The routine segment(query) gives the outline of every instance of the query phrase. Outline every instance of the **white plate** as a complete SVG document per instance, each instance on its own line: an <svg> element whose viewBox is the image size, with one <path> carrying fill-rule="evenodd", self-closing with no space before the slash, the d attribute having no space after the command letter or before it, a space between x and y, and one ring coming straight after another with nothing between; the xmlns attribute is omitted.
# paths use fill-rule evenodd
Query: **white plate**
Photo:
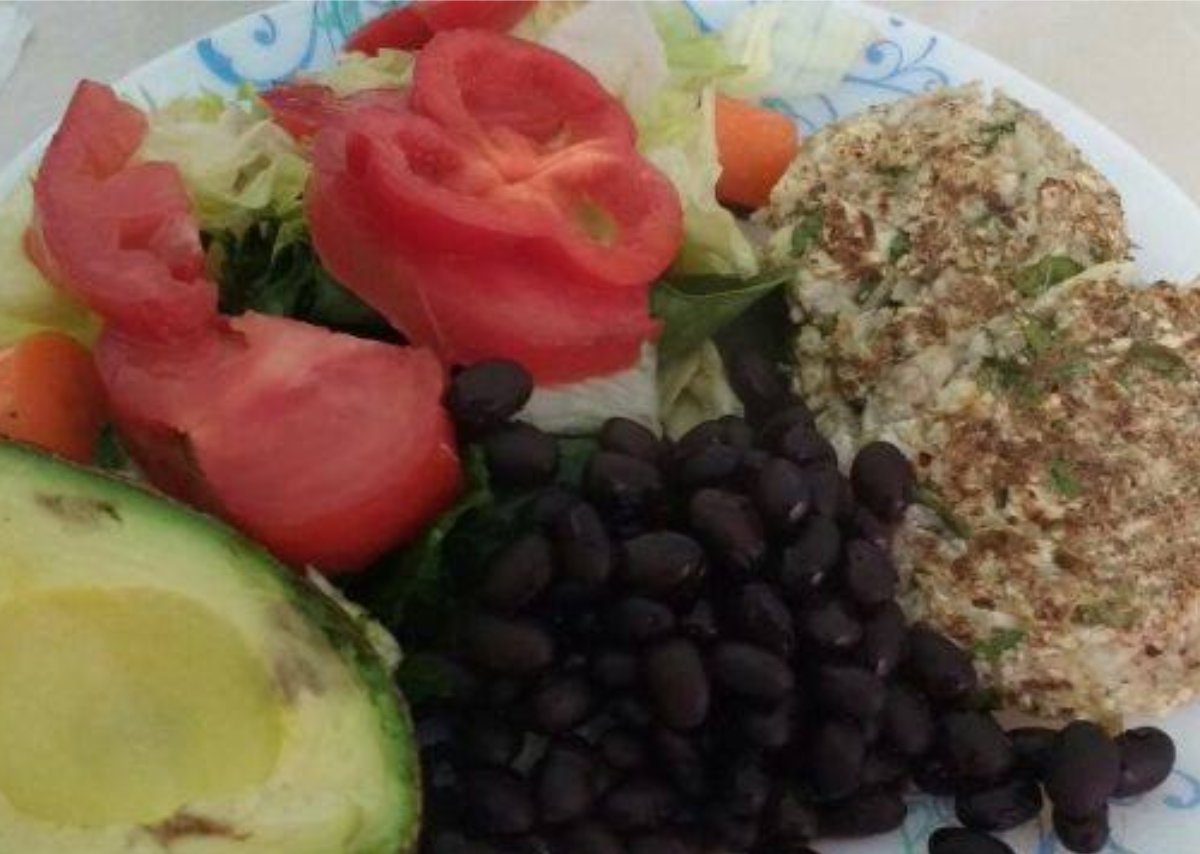
<svg viewBox="0 0 1200 854"><path fill-rule="evenodd" d="M1123 199L1139 267L1145 277L1186 281L1200 275L1200 209L1170 180L1127 143L1075 106L996 60L914 22L864 6L849 7L875 24L878 36L837 91L821 97L776 106L790 112L807 132L867 106L942 86L977 80L1002 89L1044 114L1071 139L1116 186ZM310 2L283 4L235 22L161 56L120 79L116 87L132 100L148 105L202 89L231 95L244 81L263 86L300 70L327 66L350 31L392 4L375 2ZM1166 725L1180 746L1179 769L1162 789L1119 806L1113 813L1113 840L1105 851L1111 854L1196 854L1200 849L1200 709L1199 704L1172 716ZM923 854L929 831L954 820L949 802L916 797L904 829L893 836L849 844L822 844L821 851L831 854ZM1044 823L1011 835L1009 840L1019 854L1052 854L1063 851ZM0 171L0 196L35 163L48 138L47 133ZM736 10L736 4L697 2L691 7L702 24L718 29Z"/></svg>

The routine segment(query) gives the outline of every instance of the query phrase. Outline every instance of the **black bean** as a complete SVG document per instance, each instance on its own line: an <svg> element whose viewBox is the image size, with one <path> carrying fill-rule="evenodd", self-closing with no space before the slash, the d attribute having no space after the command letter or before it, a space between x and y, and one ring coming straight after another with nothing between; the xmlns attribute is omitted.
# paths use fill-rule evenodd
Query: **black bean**
<svg viewBox="0 0 1200 854"><path fill-rule="evenodd" d="M803 843L815 838L819 832L817 808L792 788L784 788L771 799L764 818L765 827L770 840L781 843Z"/></svg>
<svg viewBox="0 0 1200 854"><path fill-rule="evenodd" d="M955 793L960 784L953 773L947 760L935 754L930 754L914 764L912 776L914 785L920 790L929 794L937 796L949 796Z"/></svg>
<svg viewBox="0 0 1200 854"><path fill-rule="evenodd" d="M763 423L759 432L760 443L765 447L771 450L778 450L780 441L785 434L796 425L803 424L807 426L809 430L816 432L815 420L810 410L802 402L797 402L771 414Z"/></svg>
<svg viewBox="0 0 1200 854"><path fill-rule="evenodd" d="M483 689L483 684L478 674L456 658L436 653L422 653L413 653L409 658L414 664L418 662L425 671L435 674L438 681L443 688L445 697L452 703L461 705L470 703L476 700Z"/></svg>
<svg viewBox="0 0 1200 854"><path fill-rule="evenodd" d="M802 521L810 509L812 496L812 485L806 473L797 465L784 457L772 457L764 464L758 474L754 492L756 502L767 524L777 531L786 532L791 530Z"/></svg>
<svg viewBox="0 0 1200 854"><path fill-rule="evenodd" d="M517 759L525 743L525 733L515 724L498 715L483 711L471 714L459 727L455 746L463 758L472 764L502 766L509 765Z"/></svg>
<svg viewBox="0 0 1200 854"><path fill-rule="evenodd" d="M659 471L654 465L636 457L608 451L600 451L591 458L584 476L585 491L601 512L619 524L640 520L644 517L656 515L663 492L663 484Z"/></svg>
<svg viewBox="0 0 1200 854"><path fill-rule="evenodd" d="M1008 732L1016 758L1016 767L1019 774L1035 779L1042 779L1044 775L1057 738L1057 732L1050 727L1018 727Z"/></svg>
<svg viewBox="0 0 1200 854"><path fill-rule="evenodd" d="M687 535L672 531L658 531L640 535L624 542L624 558L619 577L635 593L652 597L665 597L702 578L705 571L705 554L699 543Z"/></svg>
<svg viewBox="0 0 1200 854"><path fill-rule="evenodd" d="M563 576L589 587L598 587L608 579L613 565L613 546L603 523L593 506L580 501L566 510L559 518L554 527L555 541Z"/></svg>
<svg viewBox="0 0 1200 854"><path fill-rule="evenodd" d="M877 441L864 446L856 455L851 467L851 481L856 497L883 521L895 523L901 520L907 507L914 501L915 478L911 464L899 449L890 443Z"/></svg>
<svg viewBox="0 0 1200 854"><path fill-rule="evenodd" d="M694 494L689 503L689 518L692 529L717 552L724 564L735 571L745 574L754 571L766 554L767 544L761 521L751 503L741 495L716 489L703 489Z"/></svg>
<svg viewBox="0 0 1200 854"><path fill-rule="evenodd" d="M670 820L675 809L675 799L671 791L664 785L648 777L636 776L615 785L604 797L601 806L602 813L612 828L621 833L656 828Z"/></svg>
<svg viewBox="0 0 1200 854"><path fill-rule="evenodd" d="M880 520L864 506L858 505L853 510L847 522L847 529L852 536L868 541L885 551L890 552L893 532L893 528Z"/></svg>
<svg viewBox="0 0 1200 854"><path fill-rule="evenodd" d="M881 720L883 737L889 746L908 757L919 757L925 755L933 746L935 731L933 715L928 703L919 693L902 684L894 684L889 686Z"/></svg>
<svg viewBox="0 0 1200 854"><path fill-rule="evenodd" d="M1040 815L1043 805L1042 790L1036 781L1018 779L975 792L959 795L955 805L957 819L965 826L975 830L991 832L1003 832L1023 825Z"/></svg>
<svg viewBox="0 0 1200 854"><path fill-rule="evenodd" d="M821 598L808 603L797 612L797 624L800 634L810 642L825 650L841 651L848 650L858 644L863 635L863 627L841 600L832 598Z"/></svg>
<svg viewBox="0 0 1200 854"><path fill-rule="evenodd" d="M682 458L706 447L718 444L725 444L724 430L721 424L716 420L708 420L700 423L691 428L680 437L675 444L674 452L678 458Z"/></svg>
<svg viewBox="0 0 1200 854"><path fill-rule="evenodd" d="M1048 763L1044 782L1047 796L1051 799L1057 811L1069 816L1082 817L1091 816L1099 812L1116 790L1120 779L1121 757L1117 744L1096 724L1085 721L1074 721L1066 726L1058 735Z"/></svg>
<svg viewBox="0 0 1200 854"><path fill-rule="evenodd" d="M558 824L580 820L589 812L597 797L594 760L583 746L573 741L563 741L550 745L537 769L535 789L540 814L543 821L550 824Z"/></svg>
<svg viewBox="0 0 1200 854"><path fill-rule="evenodd" d="M509 846L507 850L513 854L553 854L550 844L545 838L537 835L529 835L506 841Z"/></svg>
<svg viewBox="0 0 1200 854"><path fill-rule="evenodd" d="M751 582L741 587L736 593L730 608L730 614L739 636L785 658L790 657L795 647L796 637L792 616L786 605L771 586L762 582Z"/></svg>
<svg viewBox="0 0 1200 854"><path fill-rule="evenodd" d="M554 484L539 489L529 504L524 517L534 527L552 531L560 518L568 509L581 501L580 497L570 489Z"/></svg>
<svg viewBox="0 0 1200 854"><path fill-rule="evenodd" d="M512 620L484 615L476 615L468 619L463 631L463 644L466 657L475 666L494 673L514 675L526 675L542 670L552 662L554 657L554 642L538 624L525 620Z"/></svg>
<svg viewBox="0 0 1200 854"><path fill-rule="evenodd" d="M705 487L722 486L733 482L740 473L744 452L740 449L723 444L715 444L703 447L680 459L677 467L676 478L681 488L689 491Z"/></svg>
<svg viewBox="0 0 1200 854"><path fill-rule="evenodd" d="M736 815L745 817L758 816L766 806L771 790L771 779L760 757L752 753L739 755L722 772L724 783L723 791L718 796L722 805Z"/></svg>
<svg viewBox="0 0 1200 854"><path fill-rule="evenodd" d="M689 797L698 799L707 796L709 789L709 779L703 756L697 742L687 736L665 728L659 727L654 730L652 738L653 746L657 760L657 767L676 789Z"/></svg>
<svg viewBox="0 0 1200 854"><path fill-rule="evenodd" d="M840 802L823 808L820 815L820 827L823 835L838 838L863 838L893 831L901 826L907 816L907 807L901 795L885 790L859 792Z"/></svg>
<svg viewBox="0 0 1200 854"><path fill-rule="evenodd" d="M481 692L480 700L483 707L492 710L496 710L513 705L520 699L526 687L523 681L513 677L502 676L488 681Z"/></svg>
<svg viewBox="0 0 1200 854"><path fill-rule="evenodd" d="M787 406L794 399L789 389L786 375L774 362L759 350L751 347L742 347L726 359L726 368L730 385L745 408L748 417L752 422L760 423L774 413Z"/></svg>
<svg viewBox="0 0 1200 854"><path fill-rule="evenodd" d="M977 712L957 712L946 715L941 722L942 748L951 771L956 779L967 785L985 784L1001 780L1012 770L1015 758L1011 743L1005 733L990 715Z"/></svg>
<svg viewBox="0 0 1200 854"><path fill-rule="evenodd" d="M646 751L643 741L631 730L618 727L611 729L600 738L597 745L601 755L611 768L621 772L631 771L643 767L646 762Z"/></svg>
<svg viewBox="0 0 1200 854"><path fill-rule="evenodd" d="M751 645L737 642L724 642L718 644L713 651L710 662L713 678L725 689L745 698L770 704L781 701L794 687L794 677L786 662L777 656Z"/></svg>
<svg viewBox="0 0 1200 854"><path fill-rule="evenodd" d="M514 612L528 605L546 588L554 575L554 558L551 545L544 535L536 532L524 535L510 544L489 564L480 581L477 592L480 601L485 607L502 612Z"/></svg>
<svg viewBox="0 0 1200 854"><path fill-rule="evenodd" d="M952 704L975 692L978 686L978 678L970 656L963 649L943 635L919 623L910 629L908 665L915 682L935 704Z"/></svg>
<svg viewBox="0 0 1200 854"><path fill-rule="evenodd" d="M636 683L639 672L639 664L636 654L622 650L602 650L593 657L590 668L592 679L602 687L613 691L630 687Z"/></svg>
<svg viewBox="0 0 1200 854"><path fill-rule="evenodd" d="M949 827L935 830L928 840L928 854L1014 854L1013 849L1004 842L988 835L963 828Z"/></svg>
<svg viewBox="0 0 1200 854"><path fill-rule="evenodd" d="M836 466L837 458L834 448L815 428L812 424L802 420L795 423L779 436L775 449L796 464L803 466L818 464Z"/></svg>
<svg viewBox="0 0 1200 854"><path fill-rule="evenodd" d="M441 833L431 842L427 850L432 854L500 854L498 849L480 840L470 840L458 833L451 831Z"/></svg>
<svg viewBox="0 0 1200 854"><path fill-rule="evenodd" d="M606 450L638 458L656 465L661 460L663 453L663 445L657 436L644 426L627 418L616 417L609 419L603 424L598 437L600 447Z"/></svg>
<svg viewBox="0 0 1200 854"><path fill-rule="evenodd" d="M860 721L866 721L877 717L883 709L885 698L885 686L883 680L871 672L860 667L831 664L820 667L817 674L816 690L820 706L831 715L844 715Z"/></svg>
<svg viewBox="0 0 1200 854"><path fill-rule="evenodd" d="M464 802L464 814L478 830L486 834L508 836L529 833L536 820L536 809L525 782L519 775L507 769L493 768L480 768L469 771L463 775L460 791Z"/></svg>
<svg viewBox="0 0 1200 854"><path fill-rule="evenodd" d="M705 600L701 600L694 605L683 617L680 621L679 628L685 635L698 643L705 644L715 641L719 638L720 632L715 612L711 603Z"/></svg>
<svg viewBox="0 0 1200 854"><path fill-rule="evenodd" d="M454 374L446 395L446 406L455 422L471 433L479 433L498 426L518 412L528 400L533 390L533 379L521 365L512 361L496 359L476 363Z"/></svg>
<svg viewBox="0 0 1200 854"><path fill-rule="evenodd" d="M868 754L864 761L861 776L861 785L866 788L874 788L889 787L897 784L908 776L909 770L907 762L903 757L889 751L874 750Z"/></svg>
<svg viewBox="0 0 1200 854"><path fill-rule="evenodd" d="M842 551L841 531L833 521L822 516L809 519L793 540L784 549L780 565L780 582L785 591L795 599L803 598L823 585L837 565Z"/></svg>
<svg viewBox="0 0 1200 854"><path fill-rule="evenodd" d="M847 543L842 578L847 593L859 605L866 608L876 608L893 600L899 581L897 570L890 556L876 545L864 540L853 540Z"/></svg>
<svg viewBox="0 0 1200 854"><path fill-rule="evenodd" d="M857 660L869 670L884 678L891 676L901 664L907 652L908 626L902 610L894 601L884 604L863 623L863 638L856 653Z"/></svg>
<svg viewBox="0 0 1200 854"><path fill-rule="evenodd" d="M601 824L592 822L571 826L558 837L554 854L627 854L618 836Z"/></svg>
<svg viewBox="0 0 1200 854"><path fill-rule="evenodd" d="M618 720L629 727L637 729L643 729L649 726L654 720L653 713L637 697L626 695L614 701L611 705L611 709Z"/></svg>
<svg viewBox="0 0 1200 854"><path fill-rule="evenodd" d="M694 849L678 836L668 832L657 832L657 833L635 836L629 842L627 850L631 854L692 854Z"/></svg>
<svg viewBox="0 0 1200 854"><path fill-rule="evenodd" d="M485 437L483 444L488 469L496 483L510 487L530 487L545 483L553 478L558 466L558 446L555 439L532 425L516 421L501 428Z"/></svg>
<svg viewBox="0 0 1200 854"><path fill-rule="evenodd" d="M530 699L530 721L538 731L548 734L557 734L567 732L588 717L593 707L593 696L587 680L580 675L555 676L533 690Z"/></svg>
<svg viewBox="0 0 1200 854"><path fill-rule="evenodd" d="M735 415L724 415L715 420L720 429L720 440L726 445L743 450L748 450L754 445L755 437L755 431L743 417Z"/></svg>
<svg viewBox="0 0 1200 854"><path fill-rule="evenodd" d="M847 479L831 464L810 466L808 473L812 483L812 512L841 522L850 520L855 507L851 488Z"/></svg>
<svg viewBox="0 0 1200 854"><path fill-rule="evenodd" d="M651 703L660 720L667 726L682 730L694 729L704 723L708 715L710 703L710 687L700 652L692 641L681 638L673 638L660 643L648 650L643 659L643 676Z"/></svg>
<svg viewBox="0 0 1200 854"><path fill-rule="evenodd" d="M769 709L763 710L755 708L748 708L740 710L736 717L737 723L740 731L748 743L765 750L780 750L791 741L797 725L797 710L795 701L789 698Z"/></svg>
<svg viewBox="0 0 1200 854"><path fill-rule="evenodd" d="M631 596L618 601L608 609L605 620L605 624L610 635L619 641L636 644L665 636L673 630L675 623L674 613L662 603L642 597Z"/></svg>
<svg viewBox="0 0 1200 854"><path fill-rule="evenodd" d="M748 851L757 844L759 837L759 829L757 819L736 815L722 805L710 811L707 820L711 834L724 845L719 850Z"/></svg>
<svg viewBox="0 0 1200 854"><path fill-rule="evenodd" d="M1121 757L1121 767L1118 785L1115 791L1115 797L1121 798L1139 795L1154 789L1165 781L1173 769L1176 761L1176 747L1171 737L1161 730L1153 727L1144 727L1126 731L1116 739Z"/></svg>
<svg viewBox="0 0 1200 854"><path fill-rule="evenodd" d="M1106 848L1110 835L1108 807L1104 806L1092 814L1079 818L1074 817L1058 809L1053 812L1053 824L1055 832L1064 847L1077 854L1094 854Z"/></svg>
<svg viewBox="0 0 1200 854"><path fill-rule="evenodd" d="M808 765L813 789L823 800L837 800L847 797L859 787L863 765L866 754L866 745L861 729L853 723L838 721L830 721L823 724L815 731L809 748Z"/></svg>

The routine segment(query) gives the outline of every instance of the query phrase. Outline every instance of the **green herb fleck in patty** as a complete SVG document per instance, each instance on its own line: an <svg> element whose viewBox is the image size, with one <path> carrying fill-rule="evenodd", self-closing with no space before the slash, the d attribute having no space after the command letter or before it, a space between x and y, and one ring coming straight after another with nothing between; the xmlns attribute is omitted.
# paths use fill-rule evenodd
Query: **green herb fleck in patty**
<svg viewBox="0 0 1200 854"><path fill-rule="evenodd" d="M1021 629L1013 628L1004 628L994 630L989 637L978 641L973 645L972 650L975 656L993 664L997 662L1002 656L1018 647L1026 638L1027 632Z"/></svg>
<svg viewBox="0 0 1200 854"><path fill-rule="evenodd" d="M1021 295L1032 298L1041 295L1054 286L1082 272L1085 267L1069 256L1051 255L1019 270L1014 276L1013 285Z"/></svg>

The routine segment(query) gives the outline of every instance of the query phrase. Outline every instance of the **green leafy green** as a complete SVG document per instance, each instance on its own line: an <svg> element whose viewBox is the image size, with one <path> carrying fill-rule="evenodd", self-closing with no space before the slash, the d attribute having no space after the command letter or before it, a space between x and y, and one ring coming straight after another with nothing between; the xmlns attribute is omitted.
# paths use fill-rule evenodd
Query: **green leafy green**
<svg viewBox="0 0 1200 854"><path fill-rule="evenodd" d="M1136 602L1136 597L1125 591L1120 591L1105 598L1077 605L1072 612L1072 620L1078 624L1090 626L1101 626L1121 630L1131 629L1144 617L1144 609Z"/></svg>
<svg viewBox="0 0 1200 854"><path fill-rule="evenodd" d="M135 470L132 461L121 442L115 427L111 422L104 425L97 441L92 464L98 468L117 473L131 473Z"/></svg>
<svg viewBox="0 0 1200 854"><path fill-rule="evenodd" d="M1078 497L1082 492L1082 487L1075 473L1072 465L1068 460L1061 458L1054 458L1048 466L1048 475L1051 483L1055 490L1066 498L1071 499Z"/></svg>
<svg viewBox="0 0 1200 854"><path fill-rule="evenodd" d="M909 166L897 164L880 164L876 166L874 171L881 176L892 181L896 181L913 172L913 168Z"/></svg>
<svg viewBox="0 0 1200 854"><path fill-rule="evenodd" d="M294 223L270 218L258 221L241 232L221 231L205 235L209 245L209 264L219 285L221 310L229 314L238 314L251 310L266 314L289 317L335 328L373 332L383 337L390 335L385 321L329 275L317 258L306 233Z"/></svg>
<svg viewBox="0 0 1200 854"><path fill-rule="evenodd" d="M1001 628L993 631L987 638L979 640L973 645L972 650L975 656L993 664L1006 654L1020 646L1027 636L1027 632L1021 629L1013 628Z"/></svg>
<svg viewBox="0 0 1200 854"><path fill-rule="evenodd" d="M1031 404L1040 399L1044 391L1042 385L1034 376L1030 368L1013 358L988 357L981 362L980 376L982 384L989 389L1008 394L1021 402Z"/></svg>
<svg viewBox="0 0 1200 854"><path fill-rule="evenodd" d="M1016 119L988 124L982 128L980 141L985 151L989 153L995 149L1002 138L1015 133L1016 129Z"/></svg>
<svg viewBox="0 0 1200 854"><path fill-rule="evenodd" d="M824 225L824 216L822 210L806 213L793 228L791 236L791 254L797 258L804 256L814 243L819 240Z"/></svg>
<svg viewBox="0 0 1200 854"><path fill-rule="evenodd" d="M1026 343L1027 351L1034 360L1050 351L1057 341L1059 331L1053 320L1032 315L1027 315L1020 324L1021 331Z"/></svg>
<svg viewBox="0 0 1200 854"><path fill-rule="evenodd" d="M1186 362L1178 353L1163 345L1149 341L1139 340L1133 342L1125 357L1125 367L1141 367L1173 382L1179 382L1190 377L1192 373Z"/></svg>
<svg viewBox="0 0 1200 854"><path fill-rule="evenodd" d="M907 232L900 230L892 237L888 247L888 262L895 263L908 254L911 250L912 244L911 239Z"/></svg>
<svg viewBox="0 0 1200 854"><path fill-rule="evenodd" d="M447 668L447 660L438 655L420 651L404 656L395 674L395 681L405 699L414 706L419 707L431 701L451 699L455 694L455 682L452 675Z"/></svg>
<svg viewBox="0 0 1200 854"><path fill-rule="evenodd" d="M970 526L950 509L948 503L937 492L933 487L927 484L921 484L916 487L914 498L915 502L925 507L937 516L948 532L958 539L969 539L972 532Z"/></svg>
<svg viewBox="0 0 1200 854"><path fill-rule="evenodd" d="M1041 295L1054 286L1082 272L1085 267L1069 256L1050 255L1016 272L1013 279L1013 285L1023 296L1032 298Z"/></svg>
<svg viewBox="0 0 1200 854"><path fill-rule="evenodd" d="M677 276L660 282L652 293L652 313L664 322L659 345L660 358L667 359L682 357L716 334L758 302L779 289L791 280L794 271L790 268L780 268L749 277L718 275Z"/></svg>

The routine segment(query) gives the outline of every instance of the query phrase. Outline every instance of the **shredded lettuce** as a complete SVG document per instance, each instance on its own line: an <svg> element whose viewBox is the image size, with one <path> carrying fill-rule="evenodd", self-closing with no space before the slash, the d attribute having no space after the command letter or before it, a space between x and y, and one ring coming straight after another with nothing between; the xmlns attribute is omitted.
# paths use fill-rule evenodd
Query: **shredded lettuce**
<svg viewBox="0 0 1200 854"><path fill-rule="evenodd" d="M202 230L224 230L240 232L263 217L299 220L302 216L301 199L310 168L291 136L246 101L223 102L218 96L206 95L176 100L149 114L149 130L139 155L144 160L164 160L177 165L194 204L195 213Z"/></svg>
<svg viewBox="0 0 1200 854"><path fill-rule="evenodd" d="M90 343L98 328L94 318L78 303L47 280L27 256L24 249L24 236L31 220L33 209L32 187L29 181L21 181L8 198L0 204L0 346L6 346L34 332L49 329L62 331L85 343Z"/></svg>
<svg viewBox="0 0 1200 854"><path fill-rule="evenodd" d="M728 380L721 355L715 344L708 340L684 357L665 364L658 377L661 417L665 433L672 438L682 435L701 422L730 414L741 414L742 407Z"/></svg>
<svg viewBox="0 0 1200 854"><path fill-rule="evenodd" d="M374 56L353 52L339 56L335 65L325 70L301 76L302 81L329 86L339 96L343 97L365 90L385 88L398 88L407 86L410 82L414 57L412 53L400 50L382 49Z"/></svg>
<svg viewBox="0 0 1200 854"><path fill-rule="evenodd" d="M849 73L874 35L873 27L862 18L842 9L836 2L775 3L747 4L721 32L721 40L730 57L744 70L739 74L723 78L718 84L722 92L739 97L797 99L832 90Z"/></svg>
<svg viewBox="0 0 1200 854"><path fill-rule="evenodd" d="M537 388L519 417L546 431L563 435L587 435L597 432L608 418L619 416L631 419L655 431L659 430L659 405L656 392L657 354L654 346L646 345L637 364L626 370L565 385Z"/></svg>

